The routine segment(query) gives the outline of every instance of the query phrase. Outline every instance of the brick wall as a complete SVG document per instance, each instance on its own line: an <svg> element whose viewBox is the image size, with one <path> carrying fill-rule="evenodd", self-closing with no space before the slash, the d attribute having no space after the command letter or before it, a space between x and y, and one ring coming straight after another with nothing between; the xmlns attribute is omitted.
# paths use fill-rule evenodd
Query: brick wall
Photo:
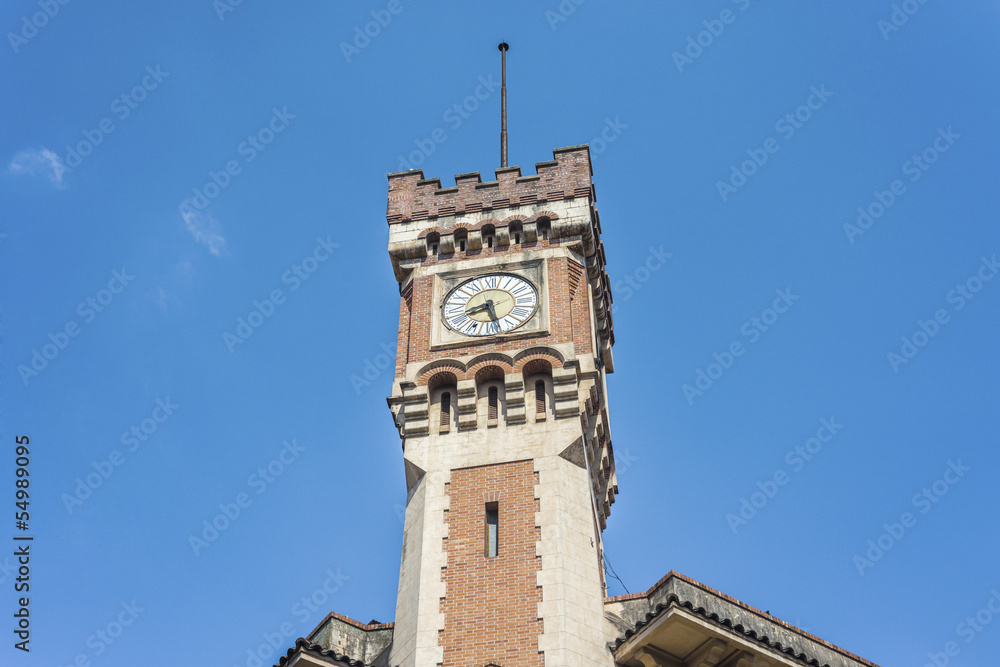
<svg viewBox="0 0 1000 667"><path fill-rule="evenodd" d="M543 666L543 656L538 650L538 637L542 631L542 622L538 617L538 604L543 597L535 579L542 563L534 551L540 530L534 525L538 502L535 497L536 476L531 460L453 470L447 489L449 509L445 512L449 536L443 541L448 563L442 574L447 596L441 600L441 610L445 617L444 629L439 636L443 651L443 667L479 667L491 663L522 667ZM485 556L485 512L487 503L497 502L499 513L498 556Z"/></svg>
<svg viewBox="0 0 1000 667"><path fill-rule="evenodd" d="M408 345L410 334L413 289L411 285L407 285L400 297L400 307L397 340L396 369L396 377L402 377L405 373L405 368L409 355L408 351L409 349Z"/></svg>

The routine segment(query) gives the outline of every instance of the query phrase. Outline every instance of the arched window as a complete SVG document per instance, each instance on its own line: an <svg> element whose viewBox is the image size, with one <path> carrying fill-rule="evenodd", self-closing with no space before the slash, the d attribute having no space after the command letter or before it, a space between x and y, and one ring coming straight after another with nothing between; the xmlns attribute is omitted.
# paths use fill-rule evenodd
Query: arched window
<svg viewBox="0 0 1000 667"><path fill-rule="evenodd" d="M522 372L524 376L525 406L526 413L530 420L537 422L546 421L548 412L554 401L552 378L552 365L547 359L534 359L523 366ZM534 391L535 409L531 411L530 404L532 390Z"/></svg>
<svg viewBox="0 0 1000 667"><path fill-rule="evenodd" d="M440 425L442 430L446 430L450 427L451 413L451 392L445 392L441 394L440 407L441 412L440 417Z"/></svg>
<svg viewBox="0 0 1000 667"><path fill-rule="evenodd" d="M500 422L505 418L506 401L504 381L504 372L501 366L493 365L488 365L481 368L476 372L475 379L477 390L477 414L479 421L479 426L484 426L482 420L485 415L485 426L492 428L500 426Z"/></svg>
<svg viewBox="0 0 1000 667"><path fill-rule="evenodd" d="M488 419L495 422L498 418L499 399L498 396L498 387L492 385L488 390Z"/></svg>
<svg viewBox="0 0 1000 667"><path fill-rule="evenodd" d="M523 235L522 223L517 221L510 223L508 230L511 242L514 244L521 244Z"/></svg>
<svg viewBox="0 0 1000 667"><path fill-rule="evenodd" d="M463 228L460 228L455 231L454 235L455 245L458 250L463 252L467 250L467 242L468 234L467 230Z"/></svg>
<svg viewBox="0 0 1000 667"><path fill-rule="evenodd" d="M481 234L484 246L488 248L493 248L495 245L495 227L492 225L486 225L481 228Z"/></svg>
<svg viewBox="0 0 1000 667"><path fill-rule="evenodd" d="M426 239L428 252L431 255L437 255L439 246L440 237L439 233L435 232L428 235Z"/></svg>
<svg viewBox="0 0 1000 667"><path fill-rule="evenodd" d="M431 429L437 424L437 432L443 434L451 431L453 423L457 424L456 404L457 390L457 376L449 370L441 370L428 379L429 405L428 419Z"/></svg>
<svg viewBox="0 0 1000 667"><path fill-rule="evenodd" d="M547 218L540 218L536 224L537 233L539 238L543 240L549 240L551 235L551 221Z"/></svg>

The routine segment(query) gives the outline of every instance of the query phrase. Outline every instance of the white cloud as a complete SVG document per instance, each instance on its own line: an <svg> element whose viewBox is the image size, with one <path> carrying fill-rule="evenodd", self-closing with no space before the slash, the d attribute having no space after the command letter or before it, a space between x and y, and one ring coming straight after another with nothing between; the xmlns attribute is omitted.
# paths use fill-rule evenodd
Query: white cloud
<svg viewBox="0 0 1000 667"><path fill-rule="evenodd" d="M168 309L168 305L170 301L177 301L174 297L161 286L157 289L157 294L155 298L157 304L162 311L166 313Z"/></svg>
<svg viewBox="0 0 1000 667"><path fill-rule="evenodd" d="M180 212L186 227L196 241L205 246L212 255L219 256L225 251L225 238L222 236L219 223L209 214L196 210L186 199L180 206Z"/></svg>
<svg viewBox="0 0 1000 667"><path fill-rule="evenodd" d="M194 274L195 269L192 263L187 259L183 259L173 266L174 273L178 276L187 278Z"/></svg>
<svg viewBox="0 0 1000 667"><path fill-rule="evenodd" d="M67 169L58 155L44 147L31 148L18 152L13 158L8 168L11 173L20 175L25 174L33 176L48 178L56 187L62 187L63 176Z"/></svg>

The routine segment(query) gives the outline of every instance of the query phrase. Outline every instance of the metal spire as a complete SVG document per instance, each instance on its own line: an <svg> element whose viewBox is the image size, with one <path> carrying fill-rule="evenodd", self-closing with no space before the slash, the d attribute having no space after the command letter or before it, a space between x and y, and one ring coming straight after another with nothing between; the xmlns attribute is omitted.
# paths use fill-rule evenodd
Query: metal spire
<svg viewBox="0 0 1000 667"><path fill-rule="evenodd" d="M506 52L509 48L508 43L502 42L498 47L502 55L502 74L501 97L501 168L507 167L508 162L507 139L507 121L506 98Z"/></svg>

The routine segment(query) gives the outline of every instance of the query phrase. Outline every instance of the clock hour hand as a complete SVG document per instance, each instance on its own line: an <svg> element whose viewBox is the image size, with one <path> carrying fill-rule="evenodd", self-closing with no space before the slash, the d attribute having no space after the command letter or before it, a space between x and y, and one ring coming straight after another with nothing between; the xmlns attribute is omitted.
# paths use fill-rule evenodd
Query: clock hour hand
<svg viewBox="0 0 1000 667"><path fill-rule="evenodd" d="M487 301L471 309L466 311L467 314L471 314L483 309L492 307L492 301L487 300Z"/></svg>

